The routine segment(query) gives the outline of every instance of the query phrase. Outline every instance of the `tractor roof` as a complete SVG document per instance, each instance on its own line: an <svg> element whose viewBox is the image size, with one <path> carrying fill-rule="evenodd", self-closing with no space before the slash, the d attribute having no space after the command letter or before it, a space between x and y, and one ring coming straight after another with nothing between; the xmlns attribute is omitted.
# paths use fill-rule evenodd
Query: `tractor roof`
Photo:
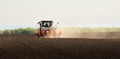
<svg viewBox="0 0 120 59"><path fill-rule="evenodd" d="M47 21L54 22L51 20L42 20L37 23L40 24L40 22Z"/></svg>
<svg viewBox="0 0 120 59"><path fill-rule="evenodd" d="M43 21L53 21L51 20L40 20Z"/></svg>

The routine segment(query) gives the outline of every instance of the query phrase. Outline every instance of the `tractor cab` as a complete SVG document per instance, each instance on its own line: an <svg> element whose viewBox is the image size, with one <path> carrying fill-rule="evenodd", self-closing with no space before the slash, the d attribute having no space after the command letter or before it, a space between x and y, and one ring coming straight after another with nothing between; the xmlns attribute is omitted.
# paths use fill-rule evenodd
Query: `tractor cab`
<svg viewBox="0 0 120 59"><path fill-rule="evenodd" d="M47 21L43 20L45 21L41 21L37 23L40 25L40 30L50 30L52 25L53 25L53 21Z"/></svg>
<svg viewBox="0 0 120 59"><path fill-rule="evenodd" d="M53 21L41 21L41 26L44 27L51 27L53 23Z"/></svg>

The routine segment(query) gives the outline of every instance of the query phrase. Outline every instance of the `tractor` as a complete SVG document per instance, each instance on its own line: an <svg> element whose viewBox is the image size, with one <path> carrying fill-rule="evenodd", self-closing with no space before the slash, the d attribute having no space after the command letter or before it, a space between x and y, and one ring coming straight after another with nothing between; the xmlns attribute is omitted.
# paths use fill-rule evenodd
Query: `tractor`
<svg viewBox="0 0 120 59"><path fill-rule="evenodd" d="M56 30L57 28L57 24L60 24L58 23L57 22L56 27L53 27L53 21L51 20L43 20L37 23L38 25L39 23L40 28L38 29L37 36L38 38L42 37L40 38L55 38L59 36L60 33L61 35L60 31L58 34Z"/></svg>

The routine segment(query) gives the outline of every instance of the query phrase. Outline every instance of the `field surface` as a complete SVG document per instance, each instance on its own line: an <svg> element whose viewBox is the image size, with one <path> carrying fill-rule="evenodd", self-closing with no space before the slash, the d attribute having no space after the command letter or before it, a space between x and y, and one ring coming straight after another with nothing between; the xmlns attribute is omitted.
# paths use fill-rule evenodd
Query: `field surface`
<svg viewBox="0 0 120 59"><path fill-rule="evenodd" d="M118 39L93 39L77 38L50 38L42 39L38 39L33 35L0 35L0 59L120 59L120 40Z"/></svg>

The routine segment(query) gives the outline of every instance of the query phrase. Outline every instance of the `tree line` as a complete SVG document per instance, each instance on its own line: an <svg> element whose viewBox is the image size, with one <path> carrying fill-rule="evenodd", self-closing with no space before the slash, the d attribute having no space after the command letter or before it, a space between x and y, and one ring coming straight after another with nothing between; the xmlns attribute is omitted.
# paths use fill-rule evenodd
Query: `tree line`
<svg viewBox="0 0 120 59"><path fill-rule="evenodd" d="M20 28L16 29L8 30L0 31L0 34L35 34L37 31L37 29L33 28Z"/></svg>
<svg viewBox="0 0 120 59"><path fill-rule="evenodd" d="M87 27L81 28L72 27L68 28L62 28L63 33L64 32L68 32L71 33L69 32L76 33L80 33L93 32L120 32L120 28L116 28L114 27L110 28L106 28L102 27L92 28ZM6 30L1 31L0 29L0 34L36 34L38 29L34 28L17 28L19 29Z"/></svg>

